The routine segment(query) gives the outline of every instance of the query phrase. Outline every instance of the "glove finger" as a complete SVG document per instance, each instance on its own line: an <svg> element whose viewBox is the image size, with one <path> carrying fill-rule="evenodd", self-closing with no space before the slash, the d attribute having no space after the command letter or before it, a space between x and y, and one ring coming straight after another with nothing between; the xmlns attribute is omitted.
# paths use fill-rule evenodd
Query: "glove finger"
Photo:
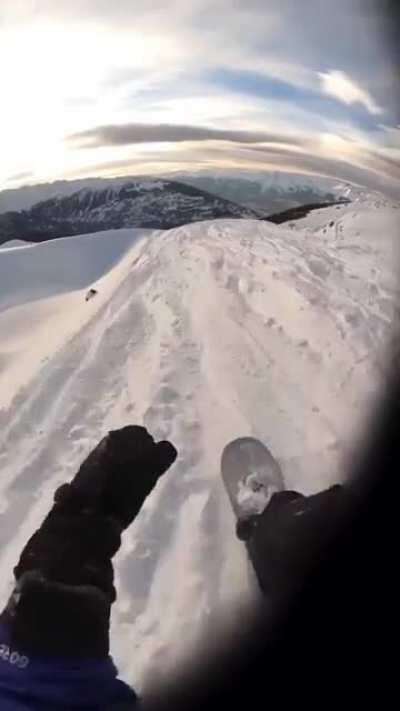
<svg viewBox="0 0 400 711"><path fill-rule="evenodd" d="M130 425L120 429L111 431L108 450L108 455L123 462L127 462L134 459L138 459L144 455L147 455L148 450L154 446L154 439L148 432L146 428L134 425Z"/></svg>
<svg viewBox="0 0 400 711"><path fill-rule="evenodd" d="M178 453L175 447L168 441L162 441L154 445L151 457L151 467L155 476L158 477L165 473L175 461Z"/></svg>
<svg viewBox="0 0 400 711"><path fill-rule="evenodd" d="M153 445L140 457L131 463L132 469L117 470L112 480L112 485L105 493L105 505L109 514L119 520L124 529L128 527L140 510L146 497L150 494L158 479L171 465L177 457L177 451L170 442L164 441Z"/></svg>
<svg viewBox="0 0 400 711"><path fill-rule="evenodd" d="M126 442L128 444L146 444L150 444L154 442L153 437L149 433L145 427L136 425L128 425L121 428L115 430L111 430L109 434L110 434L113 439Z"/></svg>

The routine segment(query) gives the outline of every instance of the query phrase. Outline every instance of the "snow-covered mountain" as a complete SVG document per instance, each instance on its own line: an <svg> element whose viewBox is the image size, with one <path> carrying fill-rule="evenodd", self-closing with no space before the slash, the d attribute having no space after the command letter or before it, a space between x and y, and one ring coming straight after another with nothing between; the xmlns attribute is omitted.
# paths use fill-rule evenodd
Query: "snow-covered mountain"
<svg viewBox="0 0 400 711"><path fill-rule="evenodd" d="M374 199L370 191L350 183L320 176L280 171L235 171L212 169L194 172L176 172L159 177L166 181L174 180L188 184L237 203L255 207L264 213L282 210L311 202L325 202L342 198L355 200L364 194L369 200ZM85 188L95 191L111 189L118 191L127 181L151 185L160 182L150 178L136 177L102 178L89 178L66 181L57 181L50 183L5 190L0 192L0 214L11 211L29 210L35 204L56 198L68 197Z"/></svg>
<svg viewBox="0 0 400 711"><path fill-rule="evenodd" d="M287 486L310 494L345 477L347 457L383 384L388 363L387 347L394 330L398 293L398 210L388 204L359 203L314 212L293 227L252 220L224 220L200 222L163 232L128 230L68 238L0 252L0 436L1 448L0 605L6 600L18 551L48 510L55 487L72 476L79 464L106 431L132 422L144 423L157 438L170 437L180 453L176 464L160 482L126 535L116 562L119 599L112 616L113 652L125 678L141 690L152 677L177 669L199 633L215 640L221 627L251 593L252 585L242 544L235 539L233 516L219 474L220 453L227 442L240 435L253 435L268 443L281 465ZM97 295L86 303L85 296L91 286Z"/></svg>
<svg viewBox="0 0 400 711"><path fill-rule="evenodd" d="M249 218L268 217L299 206L320 204L344 200L356 202L386 201L383 196L356 185L320 176L274 171L243 171L239 174L225 170L203 170L195 173L181 172L158 179L148 178L93 178L69 181L61 181L0 192L0 244L11 240L40 241L57 237L133 226L157 229L165 229L201 220L234 217Z"/></svg>
<svg viewBox="0 0 400 711"><path fill-rule="evenodd" d="M128 182L134 181L138 181L150 183L156 181L137 177L103 178L88 178L72 180L59 180L49 183L42 183L35 185L29 185L18 188L7 189L0 192L0 214L11 211L29 210L35 204L56 198L67 197L85 188L95 191L100 190L104 190L109 188L118 189Z"/></svg>
<svg viewBox="0 0 400 711"><path fill-rule="evenodd" d="M171 181L143 179L105 187L84 187L68 196L56 197L34 204L31 209L4 213L0 216L0 243L18 239L37 242L76 234L89 233L127 227L140 227L156 229L166 229L201 220L238 217L257 217L257 213L249 209L186 184Z"/></svg>
<svg viewBox="0 0 400 711"><path fill-rule="evenodd" d="M329 202L342 199L357 200L362 196L366 196L371 199L370 191L347 182L321 176L279 171L247 171L243 170L238 173L227 170L203 170L195 173L185 172L177 173L175 177L189 184L256 210L264 215L268 215L306 204Z"/></svg>

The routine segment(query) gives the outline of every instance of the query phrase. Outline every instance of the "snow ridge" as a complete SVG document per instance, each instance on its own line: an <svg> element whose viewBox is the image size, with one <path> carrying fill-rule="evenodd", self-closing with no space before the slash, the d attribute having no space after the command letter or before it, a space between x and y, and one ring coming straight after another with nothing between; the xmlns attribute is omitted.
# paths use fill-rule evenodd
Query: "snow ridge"
<svg viewBox="0 0 400 711"><path fill-rule="evenodd" d="M214 633L252 592L243 545L234 536L235 521L218 471L223 447L238 436L255 436L270 446L280 465L287 486L310 494L345 478L349 454L387 375L387 349L397 309L397 210L388 206L373 207L365 204L315 211L294 228L253 220L207 221L163 231L117 234L78 237L0 253L0 269L13 270L19 289L0 277L0 300L5 304L15 297L17 304L0 312L1 454L0 602L4 603L11 586L11 572L19 550L49 507L55 487L72 476L82 460L107 430L133 422L144 423L156 438L170 438L180 452L176 463L158 485L127 534L115 564L120 597L112 616L113 652L125 678L141 690L149 681L149 673L161 676L176 668L200 634ZM41 297L33 301L39 278L37 253L44 256ZM96 298L84 302L88 286L97 289ZM79 277L69 265L82 263ZM67 259L63 281L58 266Z"/></svg>

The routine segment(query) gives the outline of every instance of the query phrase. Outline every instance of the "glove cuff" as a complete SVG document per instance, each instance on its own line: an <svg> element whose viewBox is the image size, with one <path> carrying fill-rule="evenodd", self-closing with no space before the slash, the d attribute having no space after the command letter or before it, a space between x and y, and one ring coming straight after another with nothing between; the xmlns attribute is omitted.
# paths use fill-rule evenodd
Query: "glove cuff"
<svg viewBox="0 0 400 711"><path fill-rule="evenodd" d="M10 628L11 644L23 654L33 654L44 657L51 656L93 659L109 656L109 628L111 603L105 594L95 586L87 585L66 585L45 580L39 571L30 571L21 577L11 597L4 615Z"/></svg>

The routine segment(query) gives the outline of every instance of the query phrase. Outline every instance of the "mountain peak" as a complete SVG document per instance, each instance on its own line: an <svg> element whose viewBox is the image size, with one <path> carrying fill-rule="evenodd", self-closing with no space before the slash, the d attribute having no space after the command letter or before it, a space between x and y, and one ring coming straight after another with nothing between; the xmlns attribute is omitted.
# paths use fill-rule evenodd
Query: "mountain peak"
<svg viewBox="0 0 400 711"><path fill-rule="evenodd" d="M132 227L140 227L154 229L168 229L192 222L224 218L259 218L259 214L253 210L183 182L160 179L127 179L93 186L85 185L68 195L52 197L34 204L30 209L5 213L0 216L0 243L16 239L38 242L66 236Z"/></svg>

